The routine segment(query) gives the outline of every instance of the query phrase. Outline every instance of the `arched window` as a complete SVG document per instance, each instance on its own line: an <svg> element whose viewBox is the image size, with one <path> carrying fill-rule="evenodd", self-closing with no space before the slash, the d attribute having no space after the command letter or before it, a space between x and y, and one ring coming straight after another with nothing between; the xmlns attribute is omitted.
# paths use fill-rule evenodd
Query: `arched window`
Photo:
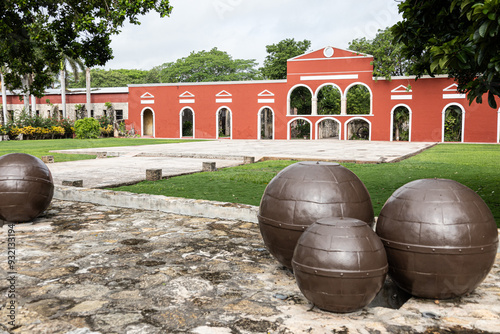
<svg viewBox="0 0 500 334"><path fill-rule="evenodd" d="M391 141L410 141L410 130L411 132L410 123L410 111L408 107L403 105L395 107L392 112L392 134Z"/></svg>
<svg viewBox="0 0 500 334"><path fill-rule="evenodd" d="M464 111L461 106L454 104L446 106L443 115L443 142L463 142L463 115Z"/></svg>
<svg viewBox="0 0 500 334"><path fill-rule="evenodd" d="M317 101L318 115L326 115L341 114L341 93L340 89L332 84L327 84L320 88L317 95Z"/></svg>
<svg viewBox="0 0 500 334"><path fill-rule="evenodd" d="M351 140L370 140L371 138L370 134L371 130L371 126L370 122L363 118L352 118L346 125L346 135L347 135L346 139Z"/></svg>
<svg viewBox="0 0 500 334"><path fill-rule="evenodd" d="M295 118L288 123L288 138L291 139L311 139L311 122L308 120L304 118Z"/></svg>
<svg viewBox="0 0 500 334"><path fill-rule="evenodd" d="M312 112L312 92L309 88L305 86L300 85L293 88L290 93L289 104L289 115L310 115Z"/></svg>
<svg viewBox="0 0 500 334"><path fill-rule="evenodd" d="M259 131L258 138L261 139L274 139L274 113L272 109L268 107L263 107L259 112Z"/></svg>
<svg viewBox="0 0 500 334"><path fill-rule="evenodd" d="M141 113L141 130L142 136L155 136L154 121L154 114L153 110L149 108L145 108Z"/></svg>
<svg viewBox="0 0 500 334"><path fill-rule="evenodd" d="M316 139L340 139L341 133L341 129L340 122L337 120L333 118L324 118L317 122L317 126L316 131L317 135Z"/></svg>
<svg viewBox="0 0 500 334"><path fill-rule="evenodd" d="M184 137L193 137L194 139L194 113L192 109L190 108L185 108L183 109L182 109L180 114L181 128L181 138Z"/></svg>
<svg viewBox="0 0 500 334"><path fill-rule="evenodd" d="M232 138L232 133L231 128L232 130L231 110L225 107L223 107L218 110L217 115L217 138Z"/></svg>
<svg viewBox="0 0 500 334"><path fill-rule="evenodd" d="M356 84L350 87L349 87L346 93L346 98L347 102L346 113L349 115L353 115L358 114L367 115L371 114L371 99L372 99L370 90L364 85L360 84Z"/></svg>

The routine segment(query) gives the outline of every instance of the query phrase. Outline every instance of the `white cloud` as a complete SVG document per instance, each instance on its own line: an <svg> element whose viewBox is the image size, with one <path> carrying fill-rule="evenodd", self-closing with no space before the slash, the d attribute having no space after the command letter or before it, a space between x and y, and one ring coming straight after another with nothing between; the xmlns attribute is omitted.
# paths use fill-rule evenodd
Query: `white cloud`
<svg viewBox="0 0 500 334"><path fill-rule="evenodd" d="M294 38L298 40L309 39L312 43L312 49L318 49L330 45L346 49L349 42L359 37L373 38L378 29L382 29L393 24L399 20L396 1L392 0L351 1L339 0L316 0L312 1L280 0L170 0L174 8L170 17L161 19L157 13L150 13L140 19L142 24L138 26L127 24L120 35L113 37L112 46L115 58L107 64L105 68L149 69L154 66L173 61L186 56L193 51L208 50L215 47L227 52L234 58L255 59L261 64L267 54L265 49L266 45L277 43L286 38Z"/></svg>

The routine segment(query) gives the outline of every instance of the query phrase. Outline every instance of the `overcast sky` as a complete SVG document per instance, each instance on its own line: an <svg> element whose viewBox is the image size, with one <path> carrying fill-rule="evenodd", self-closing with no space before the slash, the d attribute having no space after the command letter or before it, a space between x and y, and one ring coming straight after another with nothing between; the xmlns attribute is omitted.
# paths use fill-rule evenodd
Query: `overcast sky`
<svg viewBox="0 0 500 334"><path fill-rule="evenodd" d="M397 22L400 18L395 0L309 0L171 0L173 10L170 16L162 19L155 11L141 18L140 26L127 24L120 35L114 37L111 45L115 58L107 63L105 69L147 69L188 56L193 51L209 50L215 47L226 52L236 59L254 59L262 65L266 55L266 45L275 44L284 39L291 38L298 40L309 39L312 43L312 51L328 46L347 48L349 42L356 38L365 37L372 40L378 29L383 29Z"/></svg>

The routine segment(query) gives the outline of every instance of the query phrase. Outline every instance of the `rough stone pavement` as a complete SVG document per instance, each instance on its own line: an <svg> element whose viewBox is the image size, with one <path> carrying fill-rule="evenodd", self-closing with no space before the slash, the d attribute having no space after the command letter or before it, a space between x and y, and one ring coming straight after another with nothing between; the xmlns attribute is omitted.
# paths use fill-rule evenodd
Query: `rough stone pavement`
<svg viewBox="0 0 500 334"><path fill-rule="evenodd" d="M101 206L93 204L54 200L48 210L33 222L15 225L16 269L15 287L18 306L14 328L7 327L6 295L10 283L5 279L0 280L0 333L24 333L87 334L110 333L144 334L175 333L371 333L500 333L500 256L486 280L471 294L457 299L440 302L411 298L399 309L372 305L351 314L335 314L312 308L299 291L292 274L281 267L266 251L256 223L191 217L160 212ZM0 228L0 249L7 250L7 224ZM7 277L8 268L3 251L0 263L0 277ZM398 297L398 292L388 290L386 298Z"/></svg>

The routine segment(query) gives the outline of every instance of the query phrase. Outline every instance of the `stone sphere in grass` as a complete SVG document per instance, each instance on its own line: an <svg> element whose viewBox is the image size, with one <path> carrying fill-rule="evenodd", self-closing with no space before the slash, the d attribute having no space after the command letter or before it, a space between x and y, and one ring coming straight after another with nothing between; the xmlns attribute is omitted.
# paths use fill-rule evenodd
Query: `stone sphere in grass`
<svg viewBox="0 0 500 334"><path fill-rule="evenodd" d="M461 296L471 292L479 285L488 274L494 263L498 245L498 230L493 216L487 205L476 192L454 180L440 179L424 179L411 182L396 190L384 205L377 221L376 231L382 240L386 249L389 265L389 274L396 284L414 296L435 299L447 299Z"/></svg>
<svg viewBox="0 0 500 334"><path fill-rule="evenodd" d="M39 159L29 154L17 153L12 153L0 157L0 219L9 222L27 222L34 219L48 208L53 197L54 187L52 176L47 166Z"/></svg>
<svg viewBox="0 0 500 334"><path fill-rule="evenodd" d="M363 221L371 226L374 220L374 214L371 199L365 186L355 174L346 168L336 163L324 162L298 162L287 167L275 176L268 185L261 200L258 217L260 230L265 244L270 253L282 264L292 270L291 262L297 241L304 230L313 223L322 218L333 217L351 217Z"/></svg>

